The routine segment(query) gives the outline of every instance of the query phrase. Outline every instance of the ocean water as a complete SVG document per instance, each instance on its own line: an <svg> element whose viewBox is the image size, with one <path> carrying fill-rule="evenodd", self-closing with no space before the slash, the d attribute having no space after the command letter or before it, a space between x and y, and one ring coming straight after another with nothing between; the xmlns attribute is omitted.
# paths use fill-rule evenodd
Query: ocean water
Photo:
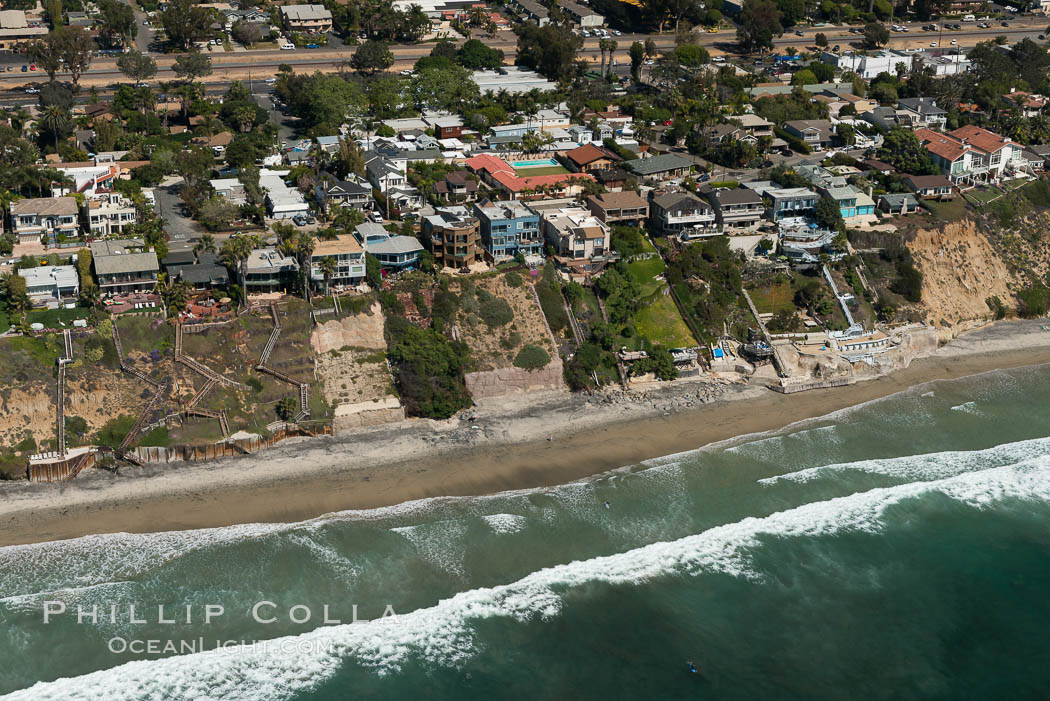
<svg viewBox="0 0 1050 701"><path fill-rule="evenodd" d="M933 699L1046 698L1050 664L1050 366L934 383L768 434L750 435L554 488L470 498L435 499L372 511L331 514L311 521L140 535L105 535L0 549L0 694L19 699L538 699Z"/></svg>

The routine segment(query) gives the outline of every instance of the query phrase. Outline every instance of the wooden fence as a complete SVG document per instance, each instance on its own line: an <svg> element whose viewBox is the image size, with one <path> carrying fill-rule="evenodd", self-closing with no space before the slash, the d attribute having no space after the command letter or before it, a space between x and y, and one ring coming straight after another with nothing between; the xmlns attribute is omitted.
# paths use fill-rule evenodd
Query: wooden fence
<svg viewBox="0 0 1050 701"><path fill-rule="evenodd" d="M262 449L269 448L289 437L317 435L328 435L332 433L332 424L323 424L310 434L301 430L286 428L280 429L268 437L254 437L219 443L195 446L187 445L179 445L166 447L137 447L132 451L143 463L199 462L213 460L256 452Z"/></svg>

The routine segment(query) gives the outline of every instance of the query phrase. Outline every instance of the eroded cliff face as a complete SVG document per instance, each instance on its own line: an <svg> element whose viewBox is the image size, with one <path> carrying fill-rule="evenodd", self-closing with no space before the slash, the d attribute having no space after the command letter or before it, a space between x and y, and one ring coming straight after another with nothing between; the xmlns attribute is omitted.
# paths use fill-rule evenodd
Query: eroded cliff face
<svg viewBox="0 0 1050 701"><path fill-rule="evenodd" d="M939 228L919 230L907 246L923 276L922 287L922 301L916 306L927 323L937 329L939 339L943 342L970 328L983 324L992 319L994 313L985 300L996 295L1008 307L1013 307L1015 303L1011 286L1018 282L1004 258L1003 252L996 247L971 218L945 224Z"/></svg>

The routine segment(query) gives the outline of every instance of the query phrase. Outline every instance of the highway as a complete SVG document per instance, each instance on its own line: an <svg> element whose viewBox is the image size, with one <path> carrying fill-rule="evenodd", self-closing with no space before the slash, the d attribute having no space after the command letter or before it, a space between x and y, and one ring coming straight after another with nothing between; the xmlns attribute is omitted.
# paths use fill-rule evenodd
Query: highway
<svg viewBox="0 0 1050 701"><path fill-rule="evenodd" d="M284 63L304 72L345 70L354 47L342 47L338 50L326 49L286 51L274 50L212 52L213 74L204 80L215 88L227 85L233 80L261 79L275 75L279 66ZM921 23L907 24L909 33L891 32L888 48L925 48L932 44L948 48L953 38L959 47L967 47L1002 35L1012 42L1027 38L1035 39L1046 30L1047 18L1026 17L1011 20L1007 28L997 24L985 29L977 27L977 23L962 23L962 31L923 32ZM21 89L28 84L46 82L46 75L39 72L22 72L21 67L28 62L24 55L0 54L0 71L9 66L14 70L0 73L0 104L10 105L36 102L34 96L22 94ZM776 51L783 51L790 47L803 51L812 48L816 33L824 33L830 45L842 48L862 49L862 35L849 33L849 25L802 28L802 37L790 32L774 40ZM116 68L115 58L98 58L80 80L83 87L111 88L127 80ZM674 46L673 35L626 34L614 38L618 43L616 58L621 66L627 63L627 50L632 42L652 39L662 51ZM715 55L731 55L737 50L735 30L725 29L717 33L702 33L699 41ZM396 60L391 70L410 68L419 58L430 54L432 44L390 46ZM512 64L516 50L516 35L504 30L492 39L483 38L486 44L504 51L506 61ZM175 80L172 66L176 56L168 54L153 54L158 64L158 73L153 82ZM593 62L599 62L598 38L584 40L581 56Z"/></svg>

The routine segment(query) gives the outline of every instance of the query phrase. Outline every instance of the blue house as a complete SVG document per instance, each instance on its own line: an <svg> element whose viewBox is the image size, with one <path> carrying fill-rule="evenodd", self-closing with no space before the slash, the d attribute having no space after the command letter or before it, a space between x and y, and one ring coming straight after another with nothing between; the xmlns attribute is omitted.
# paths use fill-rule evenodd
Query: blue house
<svg viewBox="0 0 1050 701"><path fill-rule="evenodd" d="M822 194L838 202L842 219L849 219L853 217L873 214L875 209L875 202L863 192L851 185L820 188Z"/></svg>
<svg viewBox="0 0 1050 701"><path fill-rule="evenodd" d="M497 262L514 257L519 252L525 255L538 254L542 252L543 240L540 232L539 215L519 200L489 202L483 206L475 204L474 209L481 225L482 244L491 259Z"/></svg>
<svg viewBox="0 0 1050 701"><path fill-rule="evenodd" d="M532 125L520 123L519 124L499 125L491 127L491 134L496 137L522 137L527 133L539 131L540 129L539 125Z"/></svg>

